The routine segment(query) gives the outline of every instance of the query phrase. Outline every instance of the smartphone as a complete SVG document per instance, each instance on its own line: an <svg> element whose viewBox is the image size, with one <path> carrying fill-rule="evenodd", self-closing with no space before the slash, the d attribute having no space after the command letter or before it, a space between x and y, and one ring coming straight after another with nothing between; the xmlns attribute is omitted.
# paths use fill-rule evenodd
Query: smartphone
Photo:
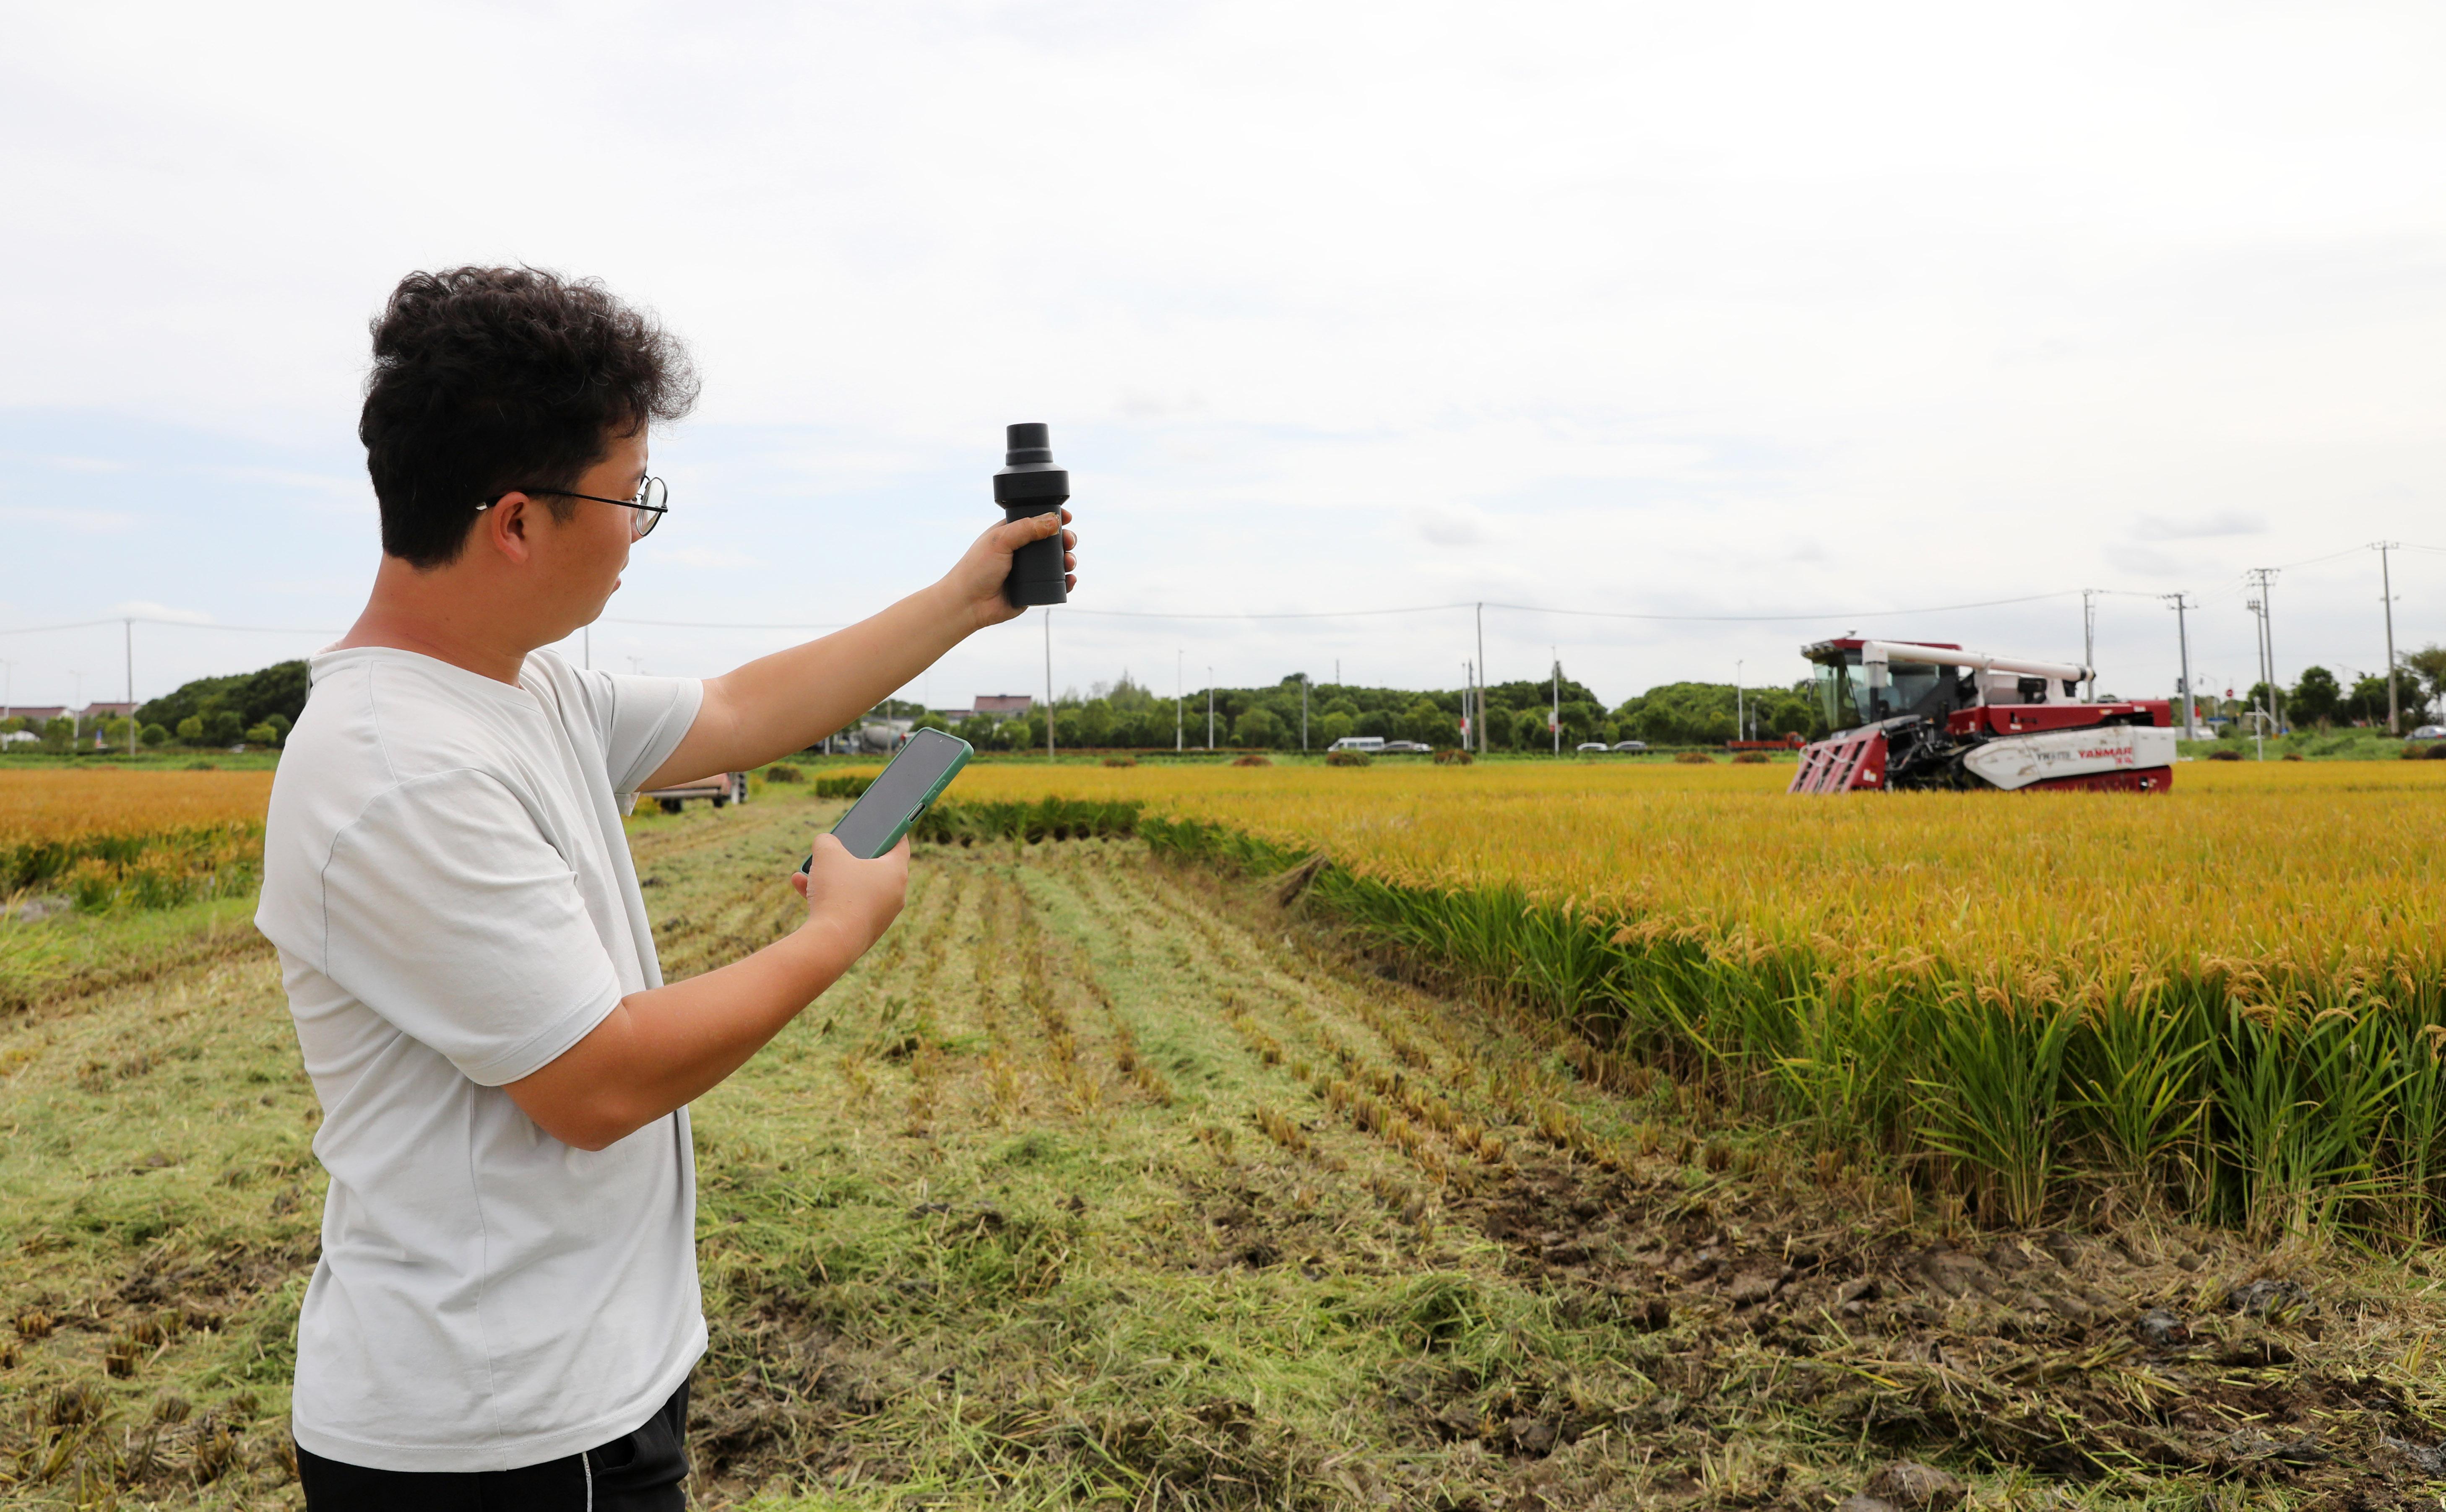
<svg viewBox="0 0 2446 1512"><path fill-rule="evenodd" d="M831 831L856 858L873 859L889 851L933 803L973 755L973 748L964 740L936 730L917 730ZM810 870L812 851L799 869Z"/></svg>

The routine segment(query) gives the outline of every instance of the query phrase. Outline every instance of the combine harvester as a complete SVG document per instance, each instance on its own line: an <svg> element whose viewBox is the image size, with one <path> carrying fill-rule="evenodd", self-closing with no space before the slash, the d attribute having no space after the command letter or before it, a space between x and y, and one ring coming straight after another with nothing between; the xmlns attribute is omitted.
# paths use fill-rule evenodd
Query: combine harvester
<svg viewBox="0 0 2446 1512"><path fill-rule="evenodd" d="M2095 673L2084 666L1966 651L1957 645L1845 638L1806 645L1802 654L1815 664L1816 692L1833 736L1804 748L1789 793L1824 793L1884 790L2079 790L2161 793L2170 790L2176 753L2171 700L2082 701L2077 689Z"/></svg>

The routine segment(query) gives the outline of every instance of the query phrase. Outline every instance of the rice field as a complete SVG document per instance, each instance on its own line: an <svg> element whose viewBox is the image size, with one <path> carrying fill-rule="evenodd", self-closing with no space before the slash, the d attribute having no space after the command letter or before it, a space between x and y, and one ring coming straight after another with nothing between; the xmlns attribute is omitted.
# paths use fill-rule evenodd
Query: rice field
<svg viewBox="0 0 2446 1512"><path fill-rule="evenodd" d="M971 767L954 784L953 798L1140 798L1167 816L1214 821L1274 844L1322 850L1354 872L1402 887L1515 888L1533 900L1620 918L1650 936L1695 935L1730 949L1812 946L1871 979L1940 967L2066 978L2226 960L2288 978L2434 967L2440 960L2440 884L2446 884L2446 763L2187 764L2164 802L2067 794L1890 793L1814 801L1785 795L1788 767L1505 763L1463 768Z"/></svg>
<svg viewBox="0 0 2446 1512"><path fill-rule="evenodd" d="M2026 1226L2100 1206L2164 1211L2268 1236L2332 1227L2396 1241L2446 1235L2446 959L2437 937L2446 849L2446 765L2427 763L2190 763L2167 795L1910 793L1793 799L1778 767L1519 762L1471 766L973 766L925 831L934 839L1134 833L1172 859L1280 876L1287 896L1428 986L1571 1025L1597 1082L1661 1073L1705 1112L1787 1131L1790 1148L1832 1170L1883 1168L1989 1223ZM266 774L67 772L0 775L0 902L17 905L39 889L89 912L170 905L245 890L257 868Z"/></svg>
<svg viewBox="0 0 2446 1512"><path fill-rule="evenodd" d="M1528 1002L1577 1026L1609 1059L1594 1074L1660 1071L1740 1116L1779 1125L1831 1168L1884 1160L1989 1222L2026 1226L2101 1204L2176 1212L2268 1235L2332 1224L2406 1241L2437 1238L2446 1210L2446 962L2437 941L2446 775L2427 763L2186 766L2168 796L1910 793L1791 799L1775 768L1572 765L1452 768L974 768L951 790L954 800L1139 798L1149 809L1138 828L1160 852L1275 873L1392 958L1467 991Z"/></svg>
<svg viewBox="0 0 2446 1512"><path fill-rule="evenodd" d="M161 907L250 886L259 868L261 831L273 775L269 771L129 772L98 766L0 772L0 913L38 889L63 894L87 911L123 905Z"/></svg>
<svg viewBox="0 0 2446 1512"><path fill-rule="evenodd" d="M1367 881L1120 798L960 813L950 844L920 842L900 922L831 992L694 1109L707 1353L691 1387L691 1505L759 1512L1119 1506L1191 1511L1832 1506L1920 1461L1926 1505L2061 1506L2117 1512L2431 1504L2446 1485L2446 1402L2433 1358L2446 1311L2427 1260L2310 1241L2271 1244L2133 1209L2021 1234L1980 1232L1926 1170L1864 1156L1831 1160L1730 1099L1713 1072L1584 1035L1501 987L1439 981L1375 943ZM0 924L0 941L89 931L130 967L0 1013L0 1505L223 1510L298 1506L286 1429L295 1316L314 1262L324 1179L310 1148L318 1124L270 949L242 924L181 955L150 955L140 933L238 906L229 901ZM802 915L781 877L841 806L797 786L743 807L638 815L630 837L667 975L680 980L780 937ZM1289 871L1270 887L1235 882L1210 862Z"/></svg>

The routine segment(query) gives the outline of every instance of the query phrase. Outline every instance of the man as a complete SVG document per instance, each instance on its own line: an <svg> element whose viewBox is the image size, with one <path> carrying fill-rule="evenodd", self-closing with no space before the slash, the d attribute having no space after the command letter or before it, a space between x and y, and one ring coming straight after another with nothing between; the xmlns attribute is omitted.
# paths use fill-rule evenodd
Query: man
<svg viewBox="0 0 2446 1512"><path fill-rule="evenodd" d="M695 383L677 343L596 286L529 270L464 269L404 279L373 327L374 361L359 428L380 510L384 553L366 609L344 640L312 659L313 693L288 743L272 798L258 927L277 945L304 1059L326 1113L314 1148L329 1175L321 1255L300 1316L292 1429L310 1508L679 1508L687 1373L706 1343L692 1250L695 1193L687 1105L739 1067L872 946L903 905L908 849L866 862L818 837L800 928L739 962L666 987L620 821L626 793L768 761L839 729L973 631L1013 617L999 591L1015 548L1062 529L1066 513L988 530L941 581L853 627L703 681L593 673L544 648L595 619L667 503L648 466L650 424L687 412Z"/></svg>

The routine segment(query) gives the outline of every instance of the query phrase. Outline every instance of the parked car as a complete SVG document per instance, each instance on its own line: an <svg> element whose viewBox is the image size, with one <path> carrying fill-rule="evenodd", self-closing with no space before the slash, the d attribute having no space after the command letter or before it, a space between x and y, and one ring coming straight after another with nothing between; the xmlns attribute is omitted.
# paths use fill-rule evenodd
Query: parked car
<svg viewBox="0 0 2446 1512"><path fill-rule="evenodd" d="M1604 754L1609 752L1612 749L1601 741L1589 741L1578 744L1574 749L1580 753L1590 753Z"/></svg>
<svg viewBox="0 0 2446 1512"><path fill-rule="evenodd" d="M748 795L748 778L743 771L711 775L695 781L643 793L639 796L654 800L665 813L681 813L687 800L706 799L716 808L725 807L734 802L744 803Z"/></svg>
<svg viewBox="0 0 2446 1512"><path fill-rule="evenodd" d="M1371 754L1386 750L1386 740L1381 737L1349 736L1337 739L1328 747L1328 751L1348 751Z"/></svg>
<svg viewBox="0 0 2446 1512"><path fill-rule="evenodd" d="M1370 749L1379 754L1426 754L1434 749L1426 743L1404 740L1387 740Z"/></svg>
<svg viewBox="0 0 2446 1512"><path fill-rule="evenodd" d="M1634 739L1627 739L1615 743L1611 748L1612 752L1634 754L1646 752L1647 747L1645 741Z"/></svg>
<svg viewBox="0 0 2446 1512"><path fill-rule="evenodd" d="M2446 739L2446 726L2433 725L2420 726L2413 730L2406 736L2406 739L2431 740Z"/></svg>

